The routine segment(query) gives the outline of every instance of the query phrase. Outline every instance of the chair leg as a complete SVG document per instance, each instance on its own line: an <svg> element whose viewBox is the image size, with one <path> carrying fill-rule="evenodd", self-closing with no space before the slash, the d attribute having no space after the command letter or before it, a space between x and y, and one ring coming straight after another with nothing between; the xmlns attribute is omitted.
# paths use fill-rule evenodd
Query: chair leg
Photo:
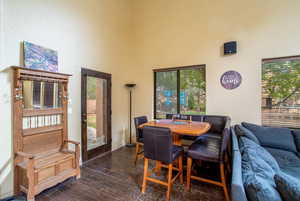
<svg viewBox="0 0 300 201"><path fill-rule="evenodd" d="M160 176L161 174L161 162L160 161L156 161L156 165L155 172L157 176Z"/></svg>
<svg viewBox="0 0 300 201"><path fill-rule="evenodd" d="M186 187L187 191L190 191L191 181L191 172L192 162L192 158L190 157L188 157L187 162L187 185Z"/></svg>
<svg viewBox="0 0 300 201"><path fill-rule="evenodd" d="M184 156L180 155L178 161L179 159L179 165L180 179L180 184L183 184L183 157Z"/></svg>
<svg viewBox="0 0 300 201"><path fill-rule="evenodd" d="M138 149L140 148L139 143L136 143L136 147L135 158L135 166L136 166L138 158L138 154L140 150Z"/></svg>
<svg viewBox="0 0 300 201"><path fill-rule="evenodd" d="M145 193L146 190L147 180L148 164L148 159L146 158L144 158L144 173L143 180L142 189L142 193Z"/></svg>
<svg viewBox="0 0 300 201"><path fill-rule="evenodd" d="M222 163L221 162L220 167L221 179L224 192L224 193L226 200L226 201L230 201L230 197L229 196L226 182L225 173L224 164Z"/></svg>
<svg viewBox="0 0 300 201"><path fill-rule="evenodd" d="M172 185L172 175L173 165L171 162L168 166L168 189L166 195L166 201L170 201L170 196Z"/></svg>

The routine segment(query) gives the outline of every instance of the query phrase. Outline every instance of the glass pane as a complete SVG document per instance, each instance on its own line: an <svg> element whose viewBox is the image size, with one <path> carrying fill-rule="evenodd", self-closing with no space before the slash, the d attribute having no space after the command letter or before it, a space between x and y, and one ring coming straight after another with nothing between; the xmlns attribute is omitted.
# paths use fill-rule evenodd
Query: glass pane
<svg viewBox="0 0 300 201"><path fill-rule="evenodd" d="M62 103L61 96L61 92L62 88L61 84L57 83L44 82L36 81L23 81L23 92L24 104L24 108L29 109L41 109L54 108L61 107L61 101Z"/></svg>
<svg viewBox="0 0 300 201"><path fill-rule="evenodd" d="M54 106L54 84L52 83L46 83L48 82L44 83L44 107L46 108L50 108Z"/></svg>
<svg viewBox="0 0 300 201"><path fill-rule="evenodd" d="M278 60L270 61L263 63L262 68L262 121L263 125L271 126L275 126L296 128L300 128L300 64L300 60L288 59L286 60Z"/></svg>
<svg viewBox="0 0 300 201"><path fill-rule="evenodd" d="M32 104L33 108L34 108L38 109L42 107L41 99L42 91L42 83L38 81L33 81L33 86L32 84L33 90L32 88L33 93L32 96L33 102L33 106Z"/></svg>
<svg viewBox="0 0 300 201"><path fill-rule="evenodd" d="M177 112L177 72L175 71L169 71L167 72L156 72L156 98L155 102L156 106L156 118L165 118L167 113L172 113L176 114Z"/></svg>
<svg viewBox="0 0 300 201"><path fill-rule="evenodd" d="M107 87L107 81L103 79L88 76L87 79L87 127L88 151L101 146L107 144Z"/></svg>
<svg viewBox="0 0 300 201"><path fill-rule="evenodd" d="M180 70L180 113L183 114L205 114L206 110L206 91L205 72L205 68L196 68L194 69Z"/></svg>
<svg viewBox="0 0 300 201"><path fill-rule="evenodd" d="M33 108L33 82L31 81L23 81L23 96L24 104L24 108Z"/></svg>
<svg viewBox="0 0 300 201"><path fill-rule="evenodd" d="M44 108L56 108L61 107L61 95L60 95L62 91L61 84L57 83L53 83L45 82L44 85Z"/></svg>

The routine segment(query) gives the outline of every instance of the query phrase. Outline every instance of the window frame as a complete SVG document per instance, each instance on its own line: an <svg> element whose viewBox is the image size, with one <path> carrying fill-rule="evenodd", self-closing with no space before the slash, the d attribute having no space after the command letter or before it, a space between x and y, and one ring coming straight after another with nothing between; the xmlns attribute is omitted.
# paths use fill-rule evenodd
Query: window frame
<svg viewBox="0 0 300 201"><path fill-rule="evenodd" d="M263 58L261 61L261 76L262 76L263 66L265 64L275 62L287 61L287 60L291 61L296 60L300 60L300 55L295 55L291 56L276 57L270 58ZM261 124L262 126L271 127L275 127L272 125L268 125L263 123L263 113L262 108L263 110L262 99L262 92L261 94L261 101L260 99L261 104L260 108L261 112L260 114L261 118ZM286 128L291 129L300 129L296 127L284 126L280 125L276 125L276 127ZM262 85L262 78L261 79L261 91L263 90Z"/></svg>
<svg viewBox="0 0 300 201"><path fill-rule="evenodd" d="M153 69L154 81L154 87L153 94L154 92L153 101L153 109L154 107L153 113L154 119L157 119L156 102L156 88L157 86L156 73L161 72L165 72L176 71L177 83L176 81L177 87L177 114L180 114L180 71L183 70L204 69L204 75L205 73L204 80L206 84L206 64L199 64L197 65L183 66L177 67L159 68ZM206 96L205 97L206 99Z"/></svg>

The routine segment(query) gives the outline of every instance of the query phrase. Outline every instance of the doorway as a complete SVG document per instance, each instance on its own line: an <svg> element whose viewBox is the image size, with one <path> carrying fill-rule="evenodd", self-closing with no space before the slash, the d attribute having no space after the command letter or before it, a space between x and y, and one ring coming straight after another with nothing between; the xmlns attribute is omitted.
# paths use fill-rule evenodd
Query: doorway
<svg viewBox="0 0 300 201"><path fill-rule="evenodd" d="M84 162L98 156L103 153L111 151L111 84L111 74L96 71L88 69L82 68L81 73L82 90L81 91L81 98L82 124L81 122L82 130L82 158Z"/></svg>

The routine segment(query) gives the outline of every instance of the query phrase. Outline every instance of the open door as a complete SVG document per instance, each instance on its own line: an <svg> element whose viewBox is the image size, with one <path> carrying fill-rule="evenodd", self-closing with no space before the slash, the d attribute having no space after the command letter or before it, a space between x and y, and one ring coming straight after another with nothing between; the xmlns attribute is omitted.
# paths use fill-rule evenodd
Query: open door
<svg viewBox="0 0 300 201"><path fill-rule="evenodd" d="M82 80L82 95L81 99L82 105L82 154L83 161L86 161L108 151L111 151L111 74L109 74L83 68L81 72Z"/></svg>

